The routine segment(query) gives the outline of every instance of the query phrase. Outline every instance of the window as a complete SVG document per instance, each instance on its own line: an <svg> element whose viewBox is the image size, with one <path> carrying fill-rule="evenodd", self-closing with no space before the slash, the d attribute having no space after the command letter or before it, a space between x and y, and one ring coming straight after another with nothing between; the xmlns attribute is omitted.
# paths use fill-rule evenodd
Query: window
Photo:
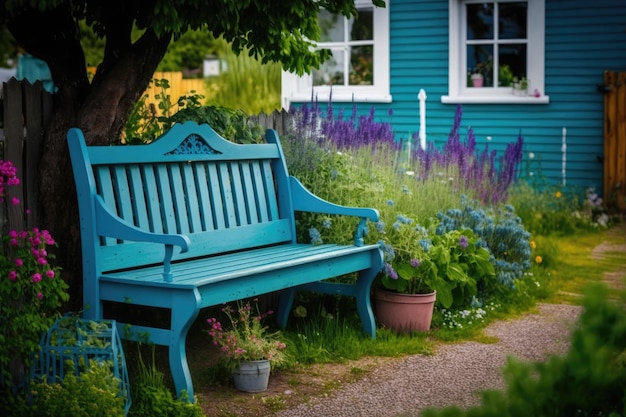
<svg viewBox="0 0 626 417"><path fill-rule="evenodd" d="M450 0L449 95L441 98L443 103L549 103L549 98L544 93L544 38L545 0L499 0L489 1L463 0Z"/></svg>
<svg viewBox="0 0 626 417"><path fill-rule="evenodd" d="M331 50L332 56L318 69L313 69L310 74L302 77L289 73L283 73L282 86L283 106L287 109L291 101L307 101L311 99L312 94L320 101L328 101L332 97L332 101L354 101L390 102L389 85L389 1L386 1L386 8L375 8L370 1L365 2L356 0L358 16L349 19L341 15L335 15L323 10L319 15L319 22L322 34L318 47Z"/></svg>

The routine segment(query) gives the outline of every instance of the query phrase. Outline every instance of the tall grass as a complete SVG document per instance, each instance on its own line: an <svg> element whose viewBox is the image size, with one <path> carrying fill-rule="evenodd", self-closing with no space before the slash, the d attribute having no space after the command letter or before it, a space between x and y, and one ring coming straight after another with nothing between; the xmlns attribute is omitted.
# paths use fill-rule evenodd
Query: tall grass
<svg viewBox="0 0 626 417"><path fill-rule="evenodd" d="M222 45L218 54L225 64L224 70L218 76L207 79L207 104L221 106L233 109L240 109L249 114L258 114L262 112L268 114L277 109L281 109L280 95L281 65L277 63L262 64L259 60L249 55L247 50L242 51L239 55L235 55L226 42L221 41Z"/></svg>

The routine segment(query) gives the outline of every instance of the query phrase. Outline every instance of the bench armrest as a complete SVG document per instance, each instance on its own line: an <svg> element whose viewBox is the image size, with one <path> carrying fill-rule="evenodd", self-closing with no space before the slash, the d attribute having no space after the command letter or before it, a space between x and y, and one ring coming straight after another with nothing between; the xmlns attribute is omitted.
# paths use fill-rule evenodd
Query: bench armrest
<svg viewBox="0 0 626 417"><path fill-rule="evenodd" d="M363 246L364 242L364 236L367 230L367 221L377 222L379 219L379 214L378 210L371 208L348 207L332 203L320 198L309 191L299 180L290 175L290 183L294 210L298 211L320 213L361 217L354 237L356 246Z"/></svg>
<svg viewBox="0 0 626 417"><path fill-rule="evenodd" d="M179 234L164 234L147 232L137 227L116 215L104 202L100 196L95 196L96 201L95 210L97 230L96 231L98 235L122 240L126 240L140 242L151 242L165 245L164 269L163 276L165 281L172 282L171 267L171 261L173 254L173 247L178 245L181 249L181 253L187 252L191 243L187 236Z"/></svg>

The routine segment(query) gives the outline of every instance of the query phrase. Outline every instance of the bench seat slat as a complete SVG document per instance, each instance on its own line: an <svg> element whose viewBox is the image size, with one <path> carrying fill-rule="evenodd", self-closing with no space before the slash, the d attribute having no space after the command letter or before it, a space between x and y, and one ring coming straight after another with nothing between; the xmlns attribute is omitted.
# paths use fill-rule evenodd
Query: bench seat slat
<svg viewBox="0 0 626 417"><path fill-rule="evenodd" d="M344 256L349 253L355 253L371 251L371 246L356 247L351 245L347 246L329 245L312 246L307 244L294 244L275 247L257 249L202 259L187 260L182 263L172 263L172 272L175 280L171 283L163 282L161 265L126 271L107 273L103 275L103 279L130 280L154 284L175 285L186 285L191 282L201 286L206 285L211 282L230 279L237 276L246 275L269 268L279 269L285 266L305 264L318 260Z"/></svg>

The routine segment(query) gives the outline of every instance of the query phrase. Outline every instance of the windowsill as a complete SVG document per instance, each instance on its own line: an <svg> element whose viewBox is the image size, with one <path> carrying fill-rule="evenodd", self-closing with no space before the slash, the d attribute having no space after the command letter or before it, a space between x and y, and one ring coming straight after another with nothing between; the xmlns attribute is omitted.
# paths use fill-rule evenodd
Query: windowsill
<svg viewBox="0 0 626 417"><path fill-rule="evenodd" d="M550 100L549 96L543 95L539 97L529 96L517 96L510 94L512 95L484 96L473 95L471 96L464 96L460 95L456 96L441 96L441 102L444 104L549 104Z"/></svg>
<svg viewBox="0 0 626 417"><path fill-rule="evenodd" d="M383 103L391 103L392 99L391 95L363 94L351 94L339 93L333 90L332 95L325 92L315 92L314 99L321 103L328 102L332 98L332 102L360 102ZM296 94L284 98L291 103L296 102L311 102L311 94L306 95L302 94Z"/></svg>

